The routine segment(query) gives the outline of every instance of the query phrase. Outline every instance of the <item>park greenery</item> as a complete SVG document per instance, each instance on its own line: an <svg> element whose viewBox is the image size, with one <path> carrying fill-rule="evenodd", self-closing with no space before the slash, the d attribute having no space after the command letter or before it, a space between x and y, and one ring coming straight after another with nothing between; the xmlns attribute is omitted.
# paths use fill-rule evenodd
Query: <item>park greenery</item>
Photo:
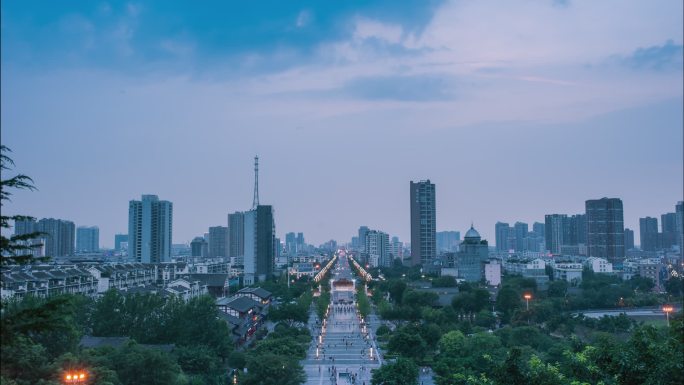
<svg viewBox="0 0 684 385"><path fill-rule="evenodd" d="M585 270L580 286L572 287L563 281L552 281L544 291L539 288L534 280L516 276L506 276L499 290L492 290L477 284L465 283L457 285L449 279L418 275L413 268L396 266L373 273L385 277L372 283L374 309L384 321L376 331L387 360L392 363L374 372L373 384L417 384L417 374L409 368L431 366L437 385L548 384L684 384L684 326L681 316L672 317L669 327L663 321L650 324L636 321L624 315L595 318L585 317L580 310L656 305L671 301L681 301L682 278L672 278L666 283L667 294L653 293L653 281L637 276L625 282L614 276L597 274ZM448 306L439 306L437 293L422 289L429 280L437 287L457 287L458 291ZM530 294L532 298L528 311L523 294Z"/></svg>

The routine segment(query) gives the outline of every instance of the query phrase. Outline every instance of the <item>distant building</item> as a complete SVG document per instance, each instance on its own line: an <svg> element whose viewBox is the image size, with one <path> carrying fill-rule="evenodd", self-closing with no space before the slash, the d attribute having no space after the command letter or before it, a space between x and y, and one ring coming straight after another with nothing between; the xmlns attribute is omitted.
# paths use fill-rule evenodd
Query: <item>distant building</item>
<svg viewBox="0 0 684 385"><path fill-rule="evenodd" d="M537 236L544 237L545 235L545 224L543 223L535 222L533 225L533 232L537 234Z"/></svg>
<svg viewBox="0 0 684 385"><path fill-rule="evenodd" d="M676 216L676 221L677 241L679 248L680 256L684 256L684 201L680 201L676 204L676 208L675 212Z"/></svg>
<svg viewBox="0 0 684 385"><path fill-rule="evenodd" d="M297 247L297 251L296 249L297 254L302 253L306 253L306 245L304 236L302 232L298 232L297 235L297 241L296 243Z"/></svg>
<svg viewBox="0 0 684 385"><path fill-rule="evenodd" d="M60 257L73 255L75 250L75 226L73 222L61 219L45 218L38 221L35 227L35 231L45 233L41 237L44 247L44 255L50 257Z"/></svg>
<svg viewBox="0 0 684 385"><path fill-rule="evenodd" d="M525 250L525 239L528 233L528 224L521 222L516 222L514 225L514 235L515 241L514 245L515 245L514 249L519 252Z"/></svg>
<svg viewBox="0 0 684 385"><path fill-rule="evenodd" d="M115 250L116 252L120 252L123 251L122 247L122 243L126 243L127 246L128 242L128 234L115 234L115 238L114 242Z"/></svg>
<svg viewBox="0 0 684 385"><path fill-rule="evenodd" d="M480 282L484 277L484 265L488 260L488 245L486 240L482 240L479 233L472 226L465 235L464 240L460 245L459 250L456 254L456 261L459 277L469 282Z"/></svg>
<svg viewBox="0 0 684 385"><path fill-rule="evenodd" d="M452 252L457 251L460 241L460 232L456 231L442 231L440 232L436 232L436 246L438 252Z"/></svg>
<svg viewBox="0 0 684 385"><path fill-rule="evenodd" d="M662 249L668 250L672 249L672 247L677 245L677 234L676 213L667 213L661 215L661 245Z"/></svg>
<svg viewBox="0 0 684 385"><path fill-rule="evenodd" d="M360 226L358 230L358 234L359 250L363 253L367 253L367 250L365 249L366 245L366 237L367 233L371 230L366 226Z"/></svg>
<svg viewBox="0 0 684 385"><path fill-rule="evenodd" d="M496 250L499 251L505 252L509 251L509 239L508 241L510 231L510 227L508 223L500 222L495 223L495 232Z"/></svg>
<svg viewBox="0 0 684 385"><path fill-rule="evenodd" d="M635 248L634 239L634 231L628 228L624 228L625 240L625 250L631 250Z"/></svg>
<svg viewBox="0 0 684 385"><path fill-rule="evenodd" d="M208 251L208 244L206 240L202 237L196 237L190 242L191 254L192 257L199 257L206 258Z"/></svg>
<svg viewBox="0 0 684 385"><path fill-rule="evenodd" d="M603 198L596 200L589 200L585 201L587 224L587 234L588 256L604 258L615 265L618 262L620 265L625 256L624 243L624 233L623 202L618 198Z"/></svg>
<svg viewBox="0 0 684 385"><path fill-rule="evenodd" d="M568 222L567 214L551 214L549 215L545 215L545 235L546 249L552 253L557 255L561 254L561 247L565 244L566 226Z"/></svg>
<svg viewBox="0 0 684 385"><path fill-rule="evenodd" d="M88 227L82 226L78 226L76 233L76 248L77 252L86 253L98 252L100 250L99 245L99 228L96 226Z"/></svg>
<svg viewBox="0 0 684 385"><path fill-rule="evenodd" d="M224 257L228 257L228 250L227 250L229 234L228 231L228 227L222 226L215 226L213 227L209 227L209 230L207 242L208 251L207 255L209 258Z"/></svg>
<svg viewBox="0 0 684 385"><path fill-rule="evenodd" d="M494 286L498 286L501 284L501 280L502 266L499 260L495 259L490 259L484 266L484 270L485 280L487 285Z"/></svg>
<svg viewBox="0 0 684 385"><path fill-rule="evenodd" d="M425 266L430 265L437 255L436 250L436 200L435 185L429 182L431 180L426 180L415 183L411 181L410 186L411 244L411 265L416 266L421 264Z"/></svg>
<svg viewBox="0 0 684 385"><path fill-rule="evenodd" d="M241 212L236 212L232 214L228 214L228 229L229 233L228 250L229 257L241 260L244 256L245 250L244 238L245 240L245 230L244 217L245 213Z"/></svg>
<svg viewBox="0 0 684 385"><path fill-rule="evenodd" d="M275 226L273 208L269 205L258 205L255 210L251 210L245 213L244 218L245 249L244 260L244 281L245 285L249 285L266 280L269 277L273 275L275 260Z"/></svg>
<svg viewBox="0 0 684 385"><path fill-rule="evenodd" d="M154 263L167 262L171 260L171 253L173 218L173 204L168 201L160 201L156 195L142 195L142 201L130 200L129 205L129 248L128 255L138 262L147 263Z"/></svg>
<svg viewBox="0 0 684 385"><path fill-rule="evenodd" d="M389 250L389 234L376 230L370 230L366 235L366 243L365 250L367 251L369 264L373 267L378 267L380 266L387 267L391 266L391 262Z"/></svg>
<svg viewBox="0 0 684 385"><path fill-rule="evenodd" d="M566 281L575 285L582 281L582 275L583 267L581 263L564 263L554 263L553 267L554 279L557 280L562 280Z"/></svg>
<svg viewBox="0 0 684 385"><path fill-rule="evenodd" d="M293 256L297 255L297 249L296 236L294 232L290 232L286 234L285 241L285 249L287 253L289 256Z"/></svg>
<svg viewBox="0 0 684 385"><path fill-rule="evenodd" d="M591 270L595 273L613 273L613 268L612 264L603 258L589 257L584 262L584 266L588 267Z"/></svg>
<svg viewBox="0 0 684 385"><path fill-rule="evenodd" d="M640 246L641 250L646 251L656 251L658 248L658 222L657 218L648 217L639 219L640 229Z"/></svg>
<svg viewBox="0 0 684 385"><path fill-rule="evenodd" d="M392 237L392 239L390 243L390 256L391 260L390 265L393 263L394 259L403 259L403 244L399 239L398 237Z"/></svg>

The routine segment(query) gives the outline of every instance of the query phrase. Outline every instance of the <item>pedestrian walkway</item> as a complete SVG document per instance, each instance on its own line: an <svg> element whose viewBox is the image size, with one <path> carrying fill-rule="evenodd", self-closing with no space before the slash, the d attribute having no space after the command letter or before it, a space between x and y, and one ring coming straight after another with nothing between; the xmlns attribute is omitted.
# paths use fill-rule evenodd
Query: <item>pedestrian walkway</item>
<svg viewBox="0 0 684 385"><path fill-rule="evenodd" d="M369 325L362 322L355 302L350 303L334 303L329 307L328 316L323 322L319 321L314 329L313 338L306 359L301 362L307 375L307 384L328 385L365 385L370 384L371 374L371 369L379 367L382 361L377 351L377 346L372 336ZM342 255L332 278L346 278L350 276L350 268L346 257Z"/></svg>

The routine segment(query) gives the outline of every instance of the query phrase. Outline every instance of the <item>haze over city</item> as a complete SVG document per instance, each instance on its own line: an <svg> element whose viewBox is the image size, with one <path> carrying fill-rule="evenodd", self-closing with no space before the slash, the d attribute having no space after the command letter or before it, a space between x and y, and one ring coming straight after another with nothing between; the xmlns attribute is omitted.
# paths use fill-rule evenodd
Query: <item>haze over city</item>
<svg viewBox="0 0 684 385"><path fill-rule="evenodd" d="M174 203L173 243L184 243L205 232L208 226L225 225L228 212L250 209L252 199L254 155L260 155L260 203L274 205L278 237L290 231L303 232L312 244L334 239L347 243L360 224L409 240L409 180L429 179L436 184L437 229L466 231L473 222L484 238L494 240L494 222L542 221L548 213L583 213L585 200L619 196L624 203L625 228L639 229L639 218L669 212L682 197L683 176L682 149L682 2L564 1L494 3L426 1L398 2L252 2L233 13L233 3L216 2L210 7L164 2L127 3L2 1L2 143L10 147L18 171L34 178L38 192L15 192L7 212L43 217L67 218L79 225L99 225L102 247L113 247L113 234L127 232L129 201L151 193Z"/></svg>

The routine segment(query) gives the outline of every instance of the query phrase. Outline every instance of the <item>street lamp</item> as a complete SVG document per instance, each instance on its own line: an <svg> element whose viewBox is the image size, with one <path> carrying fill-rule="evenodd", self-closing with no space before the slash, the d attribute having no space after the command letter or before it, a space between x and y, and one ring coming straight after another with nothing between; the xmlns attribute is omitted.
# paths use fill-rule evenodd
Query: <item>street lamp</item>
<svg viewBox="0 0 684 385"><path fill-rule="evenodd" d="M662 309L665 314L666 314L667 324L668 328L670 326L669 321L669 313L673 311L674 309L672 305L664 305Z"/></svg>
<svg viewBox="0 0 684 385"><path fill-rule="evenodd" d="M526 310L529 311L529 301L532 297L532 295L528 293L525 293L523 297L525 298L526 302Z"/></svg>
<svg viewBox="0 0 684 385"><path fill-rule="evenodd" d="M85 371L67 371L64 376L64 380L66 384L82 384L86 383L87 375Z"/></svg>

